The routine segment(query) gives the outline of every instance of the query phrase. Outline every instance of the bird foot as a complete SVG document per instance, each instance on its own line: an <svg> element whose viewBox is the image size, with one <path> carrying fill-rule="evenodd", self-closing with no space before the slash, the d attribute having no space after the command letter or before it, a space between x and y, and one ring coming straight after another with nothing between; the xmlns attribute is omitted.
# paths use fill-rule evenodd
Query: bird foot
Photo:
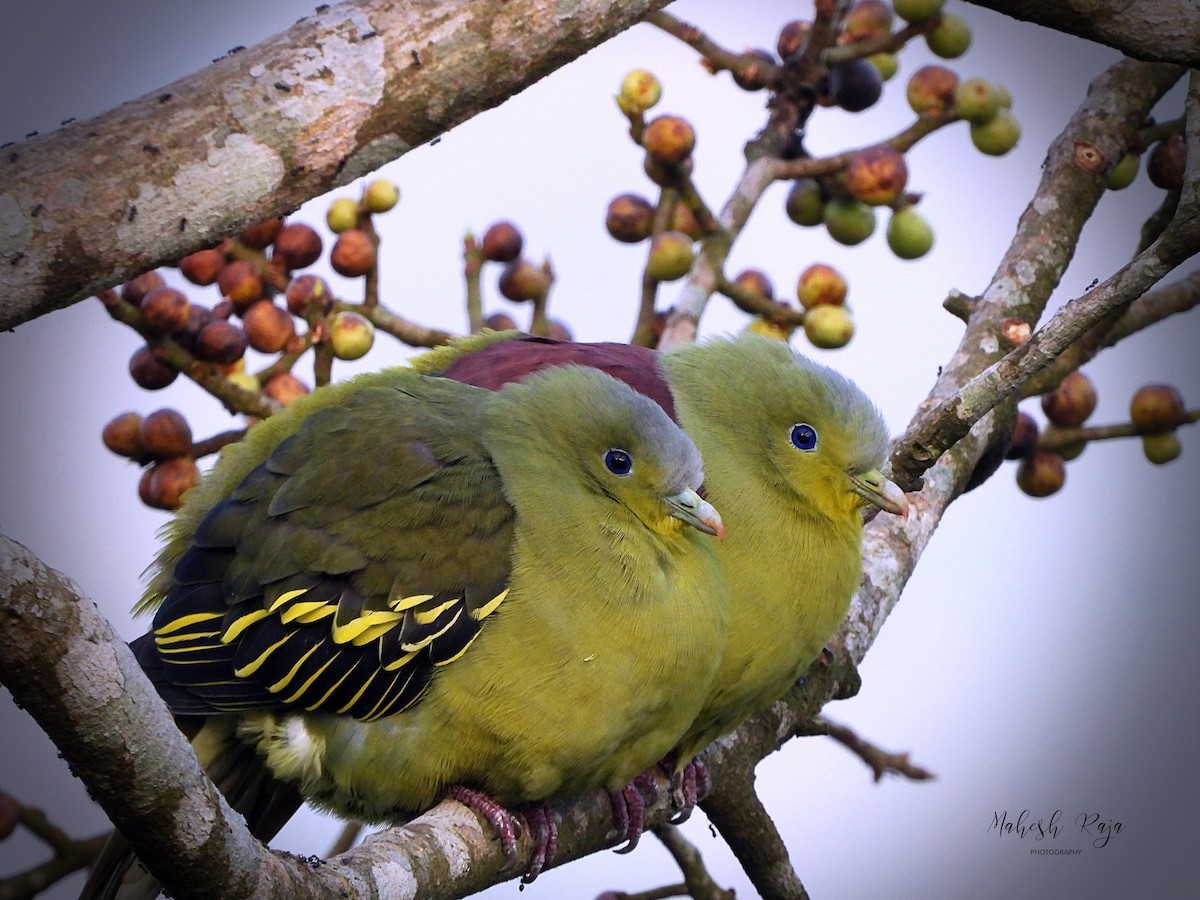
<svg viewBox="0 0 1200 900"><path fill-rule="evenodd" d="M694 758L672 775L671 792L672 801L678 812L669 820L672 825L679 825L688 820L693 812L698 801L708 794L711 784L711 779L705 765L698 758Z"/></svg>
<svg viewBox="0 0 1200 900"><path fill-rule="evenodd" d="M613 812L613 819L618 843L626 842L624 846L616 848L615 852L623 854L631 852L637 845L644 830L645 802L635 780L619 791L609 791Z"/></svg>
<svg viewBox="0 0 1200 900"><path fill-rule="evenodd" d="M653 769L642 773L635 778L633 783L638 789L647 803L652 805L657 802L660 793Z"/></svg>
<svg viewBox="0 0 1200 900"><path fill-rule="evenodd" d="M453 786L446 791L446 796L460 802L484 818L493 828L500 838L502 850L508 860L509 867L516 862L516 843L518 827L511 812L484 793L464 786Z"/></svg>
<svg viewBox="0 0 1200 900"><path fill-rule="evenodd" d="M546 805L528 804L522 807L522 812L530 828L530 834L534 844L534 851L529 868L520 881L524 884L532 883L542 871L546 865L552 862L557 851L557 816Z"/></svg>

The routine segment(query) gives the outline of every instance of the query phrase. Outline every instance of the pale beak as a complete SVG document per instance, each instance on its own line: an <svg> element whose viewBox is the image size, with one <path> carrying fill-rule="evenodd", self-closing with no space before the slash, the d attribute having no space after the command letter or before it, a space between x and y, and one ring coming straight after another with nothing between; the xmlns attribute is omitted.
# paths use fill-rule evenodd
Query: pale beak
<svg viewBox="0 0 1200 900"><path fill-rule="evenodd" d="M872 470L860 475L851 475L852 490L866 501L887 512L898 515L906 519L909 513L909 504L905 493L893 482L888 479L878 470Z"/></svg>
<svg viewBox="0 0 1200 900"><path fill-rule="evenodd" d="M720 540L724 540L725 532L721 517L713 506L702 498L693 490L686 490L663 498L670 510L669 514L704 533L715 536Z"/></svg>

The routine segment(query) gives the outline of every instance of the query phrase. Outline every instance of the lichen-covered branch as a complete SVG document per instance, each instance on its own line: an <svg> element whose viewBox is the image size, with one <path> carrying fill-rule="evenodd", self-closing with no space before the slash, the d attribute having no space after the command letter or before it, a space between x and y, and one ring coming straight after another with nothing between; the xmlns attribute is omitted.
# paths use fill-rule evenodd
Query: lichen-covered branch
<svg viewBox="0 0 1200 900"><path fill-rule="evenodd" d="M158 265L171 262L252 224L281 214L381 166L517 92L666 4L667 0L635 0L621 4L584 0L567 5L543 0L486 0L476 3L436 0L403 3L365 0L326 7L277 36L102 115L17 144L0 152L0 257L7 287L0 301L0 330L88 297Z"/></svg>
<svg viewBox="0 0 1200 900"><path fill-rule="evenodd" d="M76 587L20 545L0 535L0 624L6 637L0 644L0 679L20 705L33 715L92 793L156 875L162 872L177 897L250 896L259 877L269 880L283 868L282 863L256 843L202 771L195 756L129 651L92 604L82 600Z"/></svg>
<svg viewBox="0 0 1200 900"><path fill-rule="evenodd" d="M1200 8L1194 3L1181 3L1176 0L1143 0L1115 3L1110 0L1061 0L1049 3L1044 0L967 0L972 3L1024 21L1030 22L1110 46L1135 59L1173 63L1194 67L1200 65Z"/></svg>

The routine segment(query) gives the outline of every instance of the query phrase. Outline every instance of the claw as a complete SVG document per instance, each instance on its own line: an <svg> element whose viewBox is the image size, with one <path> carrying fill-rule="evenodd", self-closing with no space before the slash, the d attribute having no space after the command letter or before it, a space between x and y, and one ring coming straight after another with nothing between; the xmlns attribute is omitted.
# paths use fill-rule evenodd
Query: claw
<svg viewBox="0 0 1200 900"><path fill-rule="evenodd" d="M557 851L557 822L553 813L544 805L529 804L523 807L522 811L529 826L534 846L534 851L529 868L520 880L524 884L532 883L554 857Z"/></svg>
<svg viewBox="0 0 1200 900"><path fill-rule="evenodd" d="M697 783L695 766L693 762L689 762L672 776L671 791L672 801L678 810L669 820L671 824L678 825L687 821L694 810L697 798Z"/></svg>
<svg viewBox="0 0 1200 900"><path fill-rule="evenodd" d="M698 801L707 795L711 787L711 779L704 763L697 757L690 761L672 776L672 799L679 811L669 820L672 825L683 824L693 812Z"/></svg>
<svg viewBox="0 0 1200 900"><path fill-rule="evenodd" d="M637 845L644 830L644 819L645 805L643 796L638 789L635 781L625 786L621 791L610 791L610 798L613 808L613 817L617 832L618 842L627 841L625 845L617 848L615 852L623 854L631 852Z"/></svg>

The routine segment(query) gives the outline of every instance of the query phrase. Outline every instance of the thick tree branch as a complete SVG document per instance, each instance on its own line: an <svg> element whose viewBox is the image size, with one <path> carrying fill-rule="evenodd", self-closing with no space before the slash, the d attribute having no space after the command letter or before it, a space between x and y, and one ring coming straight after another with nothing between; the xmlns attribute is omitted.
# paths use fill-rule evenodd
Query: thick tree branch
<svg viewBox="0 0 1200 900"><path fill-rule="evenodd" d="M126 646L114 634L109 624L64 576L47 567L25 548L0 534L0 622L6 638L0 644L0 677L16 702L32 714L76 773L84 777L91 793L136 848L153 873L168 875L177 897L249 896L264 884L295 884L295 879L285 877L285 866L256 842L204 774L196 758Z"/></svg>
<svg viewBox="0 0 1200 900"><path fill-rule="evenodd" d="M1017 19L1030 22L1110 46L1128 56L1143 60L1174 63L1192 67L1200 65L1200 8L1194 3L1182 3L1172 0L1062 0L1054 3L1043 0L967 0L973 4L991 9Z"/></svg>
<svg viewBox="0 0 1200 900"><path fill-rule="evenodd" d="M258 221L289 212L304 202L365 174L517 92L666 4L667 0L636 0L621 4L584 0L567 5L541 0L422 0L400 4L378 0L361 0L326 8L277 36L102 115L4 149L0 158L0 260L7 289L0 301L0 330L95 294L155 266L174 261Z"/></svg>

